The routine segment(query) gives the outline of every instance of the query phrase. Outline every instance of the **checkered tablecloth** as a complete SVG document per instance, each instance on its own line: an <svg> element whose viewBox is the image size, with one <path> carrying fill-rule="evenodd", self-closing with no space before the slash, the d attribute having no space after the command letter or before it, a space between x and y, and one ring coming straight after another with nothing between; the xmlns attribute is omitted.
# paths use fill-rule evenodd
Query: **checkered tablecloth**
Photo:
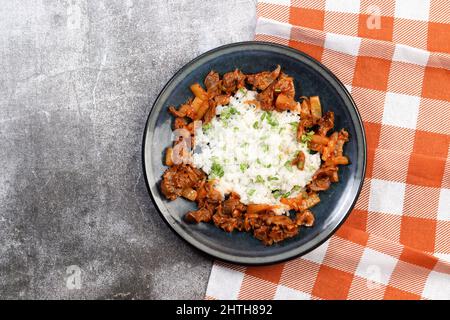
<svg viewBox="0 0 450 320"><path fill-rule="evenodd" d="M450 2L446 0L291 0L264 0L257 4L258 17L255 40L270 41L291 46L308 54L320 61L339 77L351 93L363 118L368 144L368 164L363 189L355 208L344 225L324 244L309 254L285 263L262 267L247 267L215 262L210 277L206 295L206 299L450 299L450 59Z"/></svg>

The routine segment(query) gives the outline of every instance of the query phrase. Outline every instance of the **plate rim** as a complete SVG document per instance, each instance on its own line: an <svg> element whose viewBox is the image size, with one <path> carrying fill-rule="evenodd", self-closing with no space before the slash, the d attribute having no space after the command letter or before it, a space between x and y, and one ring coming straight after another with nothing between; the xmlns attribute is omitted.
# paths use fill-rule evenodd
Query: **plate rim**
<svg viewBox="0 0 450 320"><path fill-rule="evenodd" d="M176 235L188 243L199 251L219 260L230 263L246 265L250 266L267 265L284 262L304 255L314 250L328 240L342 225L347 219L354 207L361 193L367 169L367 143L365 129L360 113L354 100L345 86L337 77L337 76L319 61L307 54L294 48L287 46L275 43L263 41L245 41L226 44L212 49L203 53L186 63L173 74L160 91L156 97L148 114L145 125L142 140L141 157L143 174L147 190L154 206L156 210L163 220ZM146 165L146 149L149 124L156 106L160 101L161 97L172 83L181 73L200 60L225 49L236 47L244 47L249 46L261 46L261 49L268 47L276 48L282 51L289 51L294 54L302 56L316 65L330 76L343 91L347 98L350 102L361 130L363 155L362 156L362 166L361 178L355 196L346 213L327 235L302 252L296 252L289 254L292 250L284 253L285 257L279 258L275 255L264 257L240 257L218 251L200 242L191 236L187 235L183 230L169 220L159 207L151 188L147 174L147 169L151 170Z"/></svg>

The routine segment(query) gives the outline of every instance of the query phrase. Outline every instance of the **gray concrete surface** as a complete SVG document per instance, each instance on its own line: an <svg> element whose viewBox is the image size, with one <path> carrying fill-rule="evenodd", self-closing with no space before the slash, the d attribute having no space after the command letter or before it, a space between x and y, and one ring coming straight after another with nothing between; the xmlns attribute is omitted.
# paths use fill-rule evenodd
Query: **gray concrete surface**
<svg viewBox="0 0 450 320"><path fill-rule="evenodd" d="M172 233L157 214L147 193L141 170L141 140L146 117L157 94L174 72L198 54L222 44L252 39L255 21L255 0L186 0L180 1L154 0L102 1L0 0L0 299L70 299L135 298L186 299L203 298L212 261L190 247Z"/></svg>

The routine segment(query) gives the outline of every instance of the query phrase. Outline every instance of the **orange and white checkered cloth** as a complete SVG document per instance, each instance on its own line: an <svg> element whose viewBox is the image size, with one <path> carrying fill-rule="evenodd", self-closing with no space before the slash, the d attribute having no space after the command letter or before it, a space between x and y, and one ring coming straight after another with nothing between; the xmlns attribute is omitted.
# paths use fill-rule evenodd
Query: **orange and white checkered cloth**
<svg viewBox="0 0 450 320"><path fill-rule="evenodd" d="M368 144L368 164L363 189L355 208L343 226L322 246L302 257L276 265L260 267L248 267L214 262L206 294L206 299L450 299L450 8L448 0L262 0L257 5L258 17L255 40L275 42L297 48L320 61L339 77L351 93L363 118Z"/></svg>

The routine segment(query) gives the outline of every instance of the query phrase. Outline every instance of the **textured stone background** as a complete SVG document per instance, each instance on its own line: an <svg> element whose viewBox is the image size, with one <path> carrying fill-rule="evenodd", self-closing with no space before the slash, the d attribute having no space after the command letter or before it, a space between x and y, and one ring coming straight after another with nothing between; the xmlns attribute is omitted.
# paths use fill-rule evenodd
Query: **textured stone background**
<svg viewBox="0 0 450 320"><path fill-rule="evenodd" d="M146 190L141 171L141 140L146 118L157 93L176 70L202 52L222 44L252 39L255 21L255 0L145 0L101 1L1 0L0 11L0 298L169 298L180 299L203 298L212 261L185 244L168 229L154 209ZM69 290L66 284L67 268L72 265L81 267L81 289Z"/></svg>

